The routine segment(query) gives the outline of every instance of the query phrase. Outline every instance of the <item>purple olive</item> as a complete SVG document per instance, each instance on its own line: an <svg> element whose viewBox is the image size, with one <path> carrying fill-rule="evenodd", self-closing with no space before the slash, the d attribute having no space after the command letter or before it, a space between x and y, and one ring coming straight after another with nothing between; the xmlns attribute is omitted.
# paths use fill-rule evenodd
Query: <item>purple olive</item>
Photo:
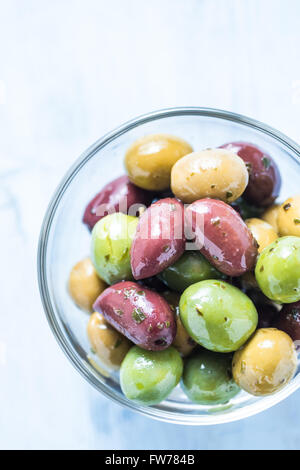
<svg viewBox="0 0 300 470"><path fill-rule="evenodd" d="M277 320L278 316L278 311L276 307L270 304L265 303L267 304L262 304L256 305L256 306L258 313L258 328L268 328L273 327L275 321Z"/></svg>
<svg viewBox="0 0 300 470"><path fill-rule="evenodd" d="M134 278L138 280L154 276L175 262L183 254L185 246L184 225L184 205L175 198L167 198L160 200L153 204L141 215L137 229L131 248L131 267Z"/></svg>
<svg viewBox="0 0 300 470"><path fill-rule="evenodd" d="M280 312L278 320L274 324L273 326L287 333L293 340L299 342L298 349L300 346L300 301L288 304L285 304Z"/></svg>
<svg viewBox="0 0 300 470"><path fill-rule="evenodd" d="M257 244L250 231L238 213L230 206L222 201L207 198L193 202L186 210L186 226L189 233L195 236L196 246L200 251L208 260L214 266L223 273L229 276L239 276L248 271L251 271L254 267L257 255Z"/></svg>
<svg viewBox="0 0 300 470"><path fill-rule="evenodd" d="M133 205L137 205L134 212L129 214L135 216L138 209L138 205L144 206L142 205L148 206L153 198L153 193L144 190L139 188L129 181L128 177L124 175L110 182L90 201L85 210L83 218L83 222L87 225L90 230L92 230L94 226L100 219L109 214L117 212L128 214L128 211Z"/></svg>
<svg viewBox="0 0 300 470"><path fill-rule="evenodd" d="M107 288L98 298L94 304L94 310L102 314L111 325L134 343L144 349L156 351L165 349L171 345L176 335L176 322L175 317L167 301L157 293L153 291L143 287L136 283L128 281L124 281Z"/></svg>
<svg viewBox="0 0 300 470"><path fill-rule="evenodd" d="M254 205L265 207L271 205L275 200L279 193L281 185L281 179L279 170L276 164L269 154L268 154L253 144L245 142L232 142L223 145L220 147L234 152L244 160L249 172L249 182L243 195L243 198Z"/></svg>

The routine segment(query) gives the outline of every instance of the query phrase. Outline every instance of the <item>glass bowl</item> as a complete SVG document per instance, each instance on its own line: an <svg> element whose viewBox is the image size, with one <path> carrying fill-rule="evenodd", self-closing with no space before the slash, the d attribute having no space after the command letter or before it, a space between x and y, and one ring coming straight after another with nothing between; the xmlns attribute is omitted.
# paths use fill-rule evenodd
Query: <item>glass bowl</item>
<svg viewBox="0 0 300 470"><path fill-rule="evenodd" d="M124 173L123 160L126 149L134 140L146 134L162 132L176 135L185 139L196 149L215 147L234 140L251 142L260 146L270 153L280 168L282 176L281 202L289 196L299 192L300 164L300 147L286 136L266 125L243 116L219 110L192 107L168 109L155 112L139 117L123 125L100 139L83 154L66 175L56 191L47 211L41 231L38 255L38 272L41 297L49 323L58 342L77 370L100 392L114 401L130 409L152 418L179 424L200 425L208 425L229 422L247 417L266 409L281 401L300 387L299 367L295 377L283 390L272 396L260 398L241 392L227 404L222 406L202 406L191 403L183 393L179 384L166 401L156 406L141 406L127 399L121 392L117 372L111 373L101 365L91 351L86 334L88 315L79 310L69 298L66 285L70 270L75 263L89 254L90 234L81 221L86 204L105 184Z"/></svg>

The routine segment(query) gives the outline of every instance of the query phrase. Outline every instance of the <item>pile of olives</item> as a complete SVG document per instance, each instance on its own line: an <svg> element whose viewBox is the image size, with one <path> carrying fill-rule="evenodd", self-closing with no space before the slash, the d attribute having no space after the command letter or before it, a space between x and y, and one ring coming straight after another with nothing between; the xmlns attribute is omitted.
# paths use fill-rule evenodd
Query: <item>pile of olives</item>
<svg viewBox="0 0 300 470"><path fill-rule="evenodd" d="M277 165L270 155L251 143L233 141L217 148L194 151L187 141L165 134L144 136L133 143L125 155L126 174L110 182L88 203L82 220L91 232L91 255L74 266L69 276L69 292L76 304L90 314L86 330L92 351L106 368L120 371L120 387L127 398L143 405L154 405L167 398L180 381L185 394L194 403L214 406L228 402L242 390L257 396L269 395L281 389L293 378L297 368L297 346L300 340L300 195L289 198L281 204L275 202L280 192L281 180Z"/></svg>

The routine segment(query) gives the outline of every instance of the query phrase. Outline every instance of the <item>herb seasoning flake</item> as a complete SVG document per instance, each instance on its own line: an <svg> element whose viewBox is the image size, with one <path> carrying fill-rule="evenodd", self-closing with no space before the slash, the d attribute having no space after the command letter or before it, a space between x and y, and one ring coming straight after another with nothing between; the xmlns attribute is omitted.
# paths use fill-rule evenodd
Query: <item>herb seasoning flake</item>
<svg viewBox="0 0 300 470"><path fill-rule="evenodd" d="M132 317L135 322L139 324L143 322L146 318L146 316L143 311L139 308L135 308L132 312Z"/></svg>

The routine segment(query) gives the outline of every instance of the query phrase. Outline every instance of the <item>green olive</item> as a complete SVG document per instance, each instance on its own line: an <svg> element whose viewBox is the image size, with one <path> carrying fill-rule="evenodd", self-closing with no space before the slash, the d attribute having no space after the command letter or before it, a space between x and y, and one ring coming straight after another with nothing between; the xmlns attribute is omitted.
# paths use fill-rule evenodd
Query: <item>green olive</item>
<svg viewBox="0 0 300 470"><path fill-rule="evenodd" d="M274 241L278 238L278 234L270 224L258 218L249 218L245 222L258 244L258 252L260 253L268 246Z"/></svg>
<svg viewBox="0 0 300 470"><path fill-rule="evenodd" d="M99 277L90 259L91 258L86 258L76 264L71 270L68 283L69 293L76 304L82 309L88 312L93 312L93 305L98 296L104 291L107 286L105 282Z"/></svg>
<svg viewBox="0 0 300 470"><path fill-rule="evenodd" d="M234 354L233 363L233 376L236 383L242 388L249 393L258 396L273 394L285 386L292 378L296 372L297 364L297 357L294 344L292 340L286 333L275 328L263 328L257 330L248 342L238 351Z"/></svg>
<svg viewBox="0 0 300 470"><path fill-rule="evenodd" d="M241 347L256 329L258 319L258 315L255 307L252 301L241 291L235 287L223 281L217 280L206 280L193 285L186 289L182 295L180 301L180 315L184 326L192 338L198 343L207 349L218 352L229 352L234 351Z"/></svg>
<svg viewBox="0 0 300 470"><path fill-rule="evenodd" d="M133 280L130 262L130 250L133 238L135 234L138 221L137 217L128 216L121 213L116 213L103 217L94 227L92 233L92 242L91 255L93 263L100 277L110 284L123 280Z"/></svg>
<svg viewBox="0 0 300 470"><path fill-rule="evenodd" d="M172 346L176 348L183 357L187 356L195 349L196 345L195 341L192 339L184 327L181 320L179 310L179 306L180 296L177 292L166 291L161 294L166 299L175 315L176 319L176 323L177 329L175 338L172 344Z"/></svg>
<svg viewBox="0 0 300 470"><path fill-rule="evenodd" d="M292 303L300 300L300 237L289 236L280 238L263 250L259 257L255 270L255 277L260 288L266 297L276 302L283 303Z"/></svg>
<svg viewBox="0 0 300 470"><path fill-rule="evenodd" d="M226 279L225 275L221 273L208 262L201 253L194 251L186 251L175 263L164 270L159 276L159 277L170 289L182 292L191 285L203 280L210 279Z"/></svg>
<svg viewBox="0 0 300 470"><path fill-rule="evenodd" d="M249 175L244 161L237 155L229 150L221 149L209 149L187 155L176 162L172 169L171 176L171 187L174 194L185 203L191 203L199 199L206 198L217 198L229 203L235 201L244 191L248 183Z"/></svg>
<svg viewBox="0 0 300 470"><path fill-rule="evenodd" d="M230 401L240 390L238 386L234 381L232 377L232 355L216 353L204 350L202 350L185 360L182 381L183 389L191 401L203 405L211 405L224 404Z"/></svg>
<svg viewBox="0 0 300 470"><path fill-rule="evenodd" d="M87 332L92 350L98 356L101 361L111 369L119 369L120 366L125 356L130 348L131 344L126 338L112 327L104 318L100 313L95 312L90 317L87 328Z"/></svg>
<svg viewBox="0 0 300 470"><path fill-rule="evenodd" d="M166 134L153 134L141 138L135 141L127 151L125 158L125 164L130 180L137 186L147 190L160 191L170 188L170 178L171 170L176 161L193 150L191 146L184 140L180 138Z"/></svg>
<svg viewBox="0 0 300 470"><path fill-rule="evenodd" d="M281 236L296 236L300 237L300 195L296 195L296 196L288 198L280 207L278 210L278 217L277 221L278 225L278 229Z"/></svg>
<svg viewBox="0 0 300 470"><path fill-rule="evenodd" d="M120 377L121 387L123 392L126 397L140 404L147 405L152 405L157 404L165 399L179 382L182 374L183 366L182 360L178 352L175 348L171 347L161 351L154 351L144 350L135 345L127 354L121 366Z"/></svg>

